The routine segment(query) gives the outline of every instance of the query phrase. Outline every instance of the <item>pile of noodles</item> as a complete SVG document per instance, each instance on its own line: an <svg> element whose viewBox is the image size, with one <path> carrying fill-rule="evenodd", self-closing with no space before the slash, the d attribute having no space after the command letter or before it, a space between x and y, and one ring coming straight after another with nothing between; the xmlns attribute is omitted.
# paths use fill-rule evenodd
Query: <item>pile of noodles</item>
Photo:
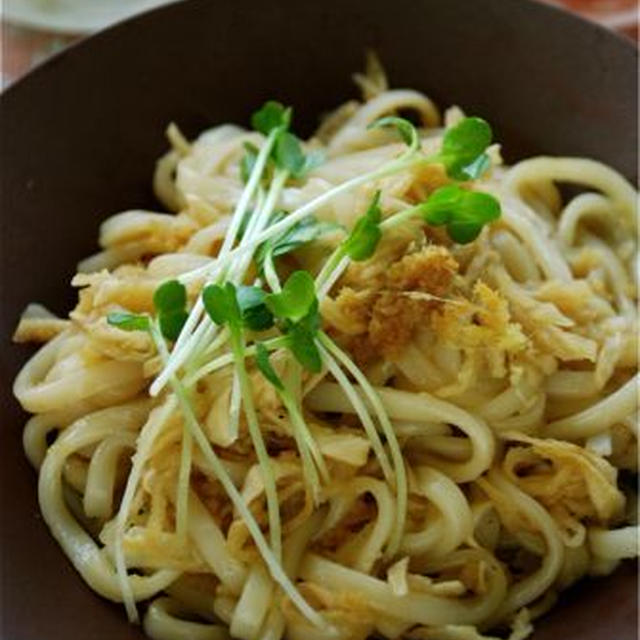
<svg viewBox="0 0 640 640"><path fill-rule="evenodd" d="M16 377L15 395L31 416L24 431L25 452L39 472L39 497L44 519L62 548L89 586L108 600L123 601L115 567L115 531L119 517L124 527L123 549L133 598L147 602L143 623L148 635L157 640L209 640L232 637L244 640L358 640L374 636L437 640L475 640L496 635L521 640L531 633L531 620L550 609L560 592L583 576L606 574L637 551L636 500L631 480L637 469L636 192L616 171L589 159L539 157L504 167L497 144L490 149L494 168L472 187L498 197L503 216L469 245L454 245L444 233L414 220L385 234L373 258L350 266L320 306L325 330L352 356L379 393L401 445L409 479L408 516L398 555L384 553L395 518L396 496L384 479L350 402L329 373L304 378L304 415L331 472L317 508L306 494L291 426L274 390L249 364L260 425L276 473L284 540L282 566L306 600L328 623L320 629L308 622L284 595L265 567L242 520L196 446L190 478L187 536L175 532L175 508L183 419L170 390L152 399L146 390L162 366L146 333L126 333L106 324L106 313L115 309L153 313L152 294L160 283L205 264L220 248L232 212L243 188L238 168L245 141L261 144L262 134L222 124L187 142L173 125L168 129L172 150L159 161L154 180L157 195L171 213L135 210L111 216L100 227L100 252L81 263L72 284L79 288L79 302L65 320L34 304L26 310L15 339L47 342ZM444 125L434 104L419 91L387 89L385 77L374 65L367 76L357 76L364 100L347 102L327 117L305 147L324 151L326 160L304 179L287 185L277 206L287 211L399 154L400 145L388 131L367 131L367 125L384 114L412 111L420 121L423 150L438 149ZM200 424L263 530L267 524L264 488L243 418L238 439L230 439L227 428L232 380L231 365L199 381L195 404ZM385 217L419 201L448 180L440 166L411 169L362 186L330 201L316 215L349 228L379 188ZM297 268L316 273L337 239L330 233L278 261L282 276ZM120 507L130 473L137 478L125 514ZM558 184L579 185L579 195L563 200ZM445 126L457 122L463 113L454 107L444 115ZM192 303L203 282L188 285Z"/></svg>

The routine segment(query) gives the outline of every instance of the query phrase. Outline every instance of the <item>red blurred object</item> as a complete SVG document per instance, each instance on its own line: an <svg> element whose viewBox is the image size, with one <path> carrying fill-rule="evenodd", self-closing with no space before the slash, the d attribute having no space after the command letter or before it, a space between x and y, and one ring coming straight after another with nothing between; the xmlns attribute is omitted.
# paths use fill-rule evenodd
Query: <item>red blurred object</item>
<svg viewBox="0 0 640 640"><path fill-rule="evenodd" d="M73 35L53 34L8 24L3 20L0 29L0 38L2 85L10 83L28 71L35 65L79 39L79 36Z"/></svg>
<svg viewBox="0 0 640 640"><path fill-rule="evenodd" d="M608 28L619 31L638 41L638 27L640 19L640 6L637 0L541 0L547 3L565 8L597 22Z"/></svg>

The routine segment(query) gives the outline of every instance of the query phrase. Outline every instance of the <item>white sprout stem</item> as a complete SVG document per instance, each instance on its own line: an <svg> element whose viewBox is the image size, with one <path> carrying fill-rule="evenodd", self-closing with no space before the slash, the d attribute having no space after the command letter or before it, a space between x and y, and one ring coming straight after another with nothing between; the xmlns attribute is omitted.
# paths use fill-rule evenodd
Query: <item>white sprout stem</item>
<svg viewBox="0 0 640 640"><path fill-rule="evenodd" d="M152 397L157 396L166 385L169 380L186 361L199 341L202 336L207 330L206 317L191 334L190 330L194 328L204 307L201 296L199 296L184 326L171 354L167 360L162 371L158 375L149 388L149 392ZM184 336L186 336L182 348L178 347L180 340ZM188 328L187 326L194 317L195 319Z"/></svg>
<svg viewBox="0 0 640 640"><path fill-rule="evenodd" d="M170 356L177 353L181 349L191 336L202 316L204 312L204 306L202 301L199 296L194 306L191 310L174 345L173 352Z"/></svg>
<svg viewBox="0 0 640 640"><path fill-rule="evenodd" d="M269 134L265 142L260 149L253 168L246 185L235 208L232 218L223 243L218 255L219 258L224 258L228 255L234 244L241 226L249 204L258 186L276 139L280 132L278 128L274 128Z"/></svg>
<svg viewBox="0 0 640 640"><path fill-rule="evenodd" d="M193 453L193 441L191 433L183 419L182 441L181 446L181 453L176 500L176 532L180 541L183 543L187 540L188 532L189 492ZM158 330L158 325L155 323L156 339L162 341L163 348L163 354L166 360L166 346Z"/></svg>
<svg viewBox="0 0 640 640"><path fill-rule="evenodd" d="M193 438L236 509L242 518L274 580L281 586L283 590L302 614L315 626L321 628L327 628L327 621L306 602L284 570L278 559L271 550L259 526L223 464L216 454L202 429L194 413L185 388L176 377L172 376L170 380L170 385L180 405L185 422ZM162 358L166 358L168 354L164 340L152 323L152 337ZM137 619L137 613L134 606L134 612ZM126 565L124 569L126 577ZM130 590L129 580L127 584Z"/></svg>
<svg viewBox="0 0 640 640"><path fill-rule="evenodd" d="M423 208L422 203L403 210L387 218L380 223L380 229L383 231L390 229L404 222L408 219L416 215L420 214Z"/></svg>
<svg viewBox="0 0 640 640"><path fill-rule="evenodd" d="M260 193L259 201L260 203L250 221L245 234L240 242L240 246L251 240L254 235L263 230L268 223L289 174L285 171L279 171L271 185L265 200ZM249 267L251 259L251 255L240 257L238 265L231 265L228 270L233 271L233 276L229 279L238 285L242 282ZM201 322L208 323L215 328L206 314ZM201 351L204 345L200 344L195 345L193 351ZM206 342L208 337L206 332L200 343Z"/></svg>
<svg viewBox="0 0 640 640"><path fill-rule="evenodd" d="M224 327L218 334L214 340L199 354L197 356L194 367L195 369L211 359L210 358L226 344L230 337L229 332L227 327Z"/></svg>
<svg viewBox="0 0 640 640"><path fill-rule="evenodd" d="M193 436L205 459L222 485L234 506L243 520L271 575L302 614L315 626L321 628L327 628L327 623L323 617L309 605L297 589L270 548L259 526L229 474L211 446L200 426L181 384L173 377L171 381L171 385L180 403L187 424Z"/></svg>
<svg viewBox="0 0 640 640"><path fill-rule="evenodd" d="M299 449L303 465L303 469L316 504L318 504L319 498L317 489L318 483L318 470L324 482L328 482L329 474L323 458L295 402L293 395L287 392L283 393L277 390L290 416L295 438ZM201 378L214 371L234 363L234 353L228 353L208 363L200 369L187 375L182 384L188 388L197 382ZM230 437L236 439L241 396L238 374L234 372L234 383L230 405ZM267 349L274 350L286 346L287 338L282 336L263 343ZM244 358L254 356L256 352L256 346L251 346L244 349ZM234 393L237 387L237 403L234 402Z"/></svg>
<svg viewBox="0 0 640 640"><path fill-rule="evenodd" d="M211 322L206 314L203 315L204 307L200 294L178 337L168 361L163 370L156 378L150 388L150 394L155 397L168 382L170 376L174 374L186 361L199 345L198 341L206 331L205 327L213 327L213 330L208 332L207 338L211 341L217 329ZM251 174L233 213L230 225L216 261L221 260L225 262L235 241L250 202L256 191L277 136L277 131L273 130L270 134L259 153ZM258 193L258 203L261 199L262 194ZM231 264L234 260L230 260L227 266Z"/></svg>
<svg viewBox="0 0 640 640"><path fill-rule="evenodd" d="M195 354L203 353L207 349L209 345L215 343L217 335L221 334L220 327L213 323L207 314L204 314L201 320L200 326L205 326L198 338L193 340L194 342L193 346L185 362L189 360L189 358Z"/></svg>
<svg viewBox="0 0 640 640"><path fill-rule="evenodd" d="M132 459L132 467L128 477L118 513L116 517L115 534L115 558L116 572L124 605L127 613L128 619L132 622L138 622L138 615L133 592L128 575L124 549L124 539L126 524L129 513L129 508L133 500L142 475L143 467L149 455L152 445L176 404L169 401L164 405L161 418L145 423L138 437L139 448Z"/></svg>
<svg viewBox="0 0 640 640"><path fill-rule="evenodd" d="M181 333L176 344L173 352L169 359L170 365L174 372L177 370L171 362L172 358L177 359L182 364L194 353L200 353L205 354L212 350L222 345L216 338L216 334L225 336L222 343L226 342L229 338L229 333L227 330L219 331L219 327L213 323L206 313L199 318L200 324L197 330L199 337L197 340L192 333L186 341L180 344ZM259 189L257 199L256 211L261 211L264 205L264 193L263 189ZM250 234L254 226L257 215L251 217L246 233ZM202 302L202 295L199 295L195 306L204 306ZM185 351L178 357L176 352L181 349ZM208 326L206 330L201 327L204 325Z"/></svg>
<svg viewBox="0 0 640 640"><path fill-rule="evenodd" d="M289 176L289 172L284 170L278 170L270 186L264 205L256 217L256 222L250 233L246 234L239 246L248 244L268 226L269 220L274 211L285 184ZM233 270L239 281L244 278L249 267L253 256L253 251L240 256L238 268Z"/></svg>
<svg viewBox="0 0 640 640"><path fill-rule="evenodd" d="M233 353L228 352L213 360L211 360L195 371L186 375L183 382L186 387L190 387L209 374L233 363L234 359ZM287 336L279 336L263 342L263 346L271 351L287 346ZM245 358L255 356L256 352L256 345L246 346L244 353Z"/></svg>
<svg viewBox="0 0 640 640"><path fill-rule="evenodd" d="M180 276L180 280L187 282L195 278L206 276L211 277L218 274L226 267L228 262L237 255L244 255L255 250L261 243L285 232L291 227L313 213L336 196L373 180L396 173L424 161L423 157L413 151L406 153L382 167L347 181L322 194L296 210L274 225L270 226L244 246L240 246L230 251L225 260L214 259L212 264L205 265Z"/></svg>
<svg viewBox="0 0 640 640"><path fill-rule="evenodd" d="M318 289L317 296L319 301L320 301L327 296L331 289L341 276L350 264L351 260L348 256L343 256L332 271Z"/></svg>
<svg viewBox="0 0 640 640"><path fill-rule="evenodd" d="M316 506L320 504L319 480L318 471L326 484L329 480L329 473L322 455L318 448L317 444L312 436L296 402L296 394L286 387L284 391L276 387L277 392L289 414L294 437L301 457L303 472L307 484ZM278 294L281 290L280 281L275 266L272 254L268 253L265 257L264 266L265 277L272 291ZM293 362L293 368L298 370L297 363Z"/></svg>
<svg viewBox="0 0 640 640"><path fill-rule="evenodd" d="M317 463L315 456L312 457L312 447L317 450L315 442L308 431L306 423L300 414L299 410L294 400L288 392L277 389L277 391L290 416L293 435L299 451L301 459L303 473L307 487L313 498L314 503L317 508L320 502L319 481L318 471L322 472L325 483L328 478L328 472L320 453L321 466L316 467L313 460Z"/></svg>
<svg viewBox="0 0 640 640"><path fill-rule="evenodd" d="M276 271L273 259L272 253L270 251L265 257L263 268L266 281L270 288L274 293L281 293L281 287L277 272Z"/></svg>
<svg viewBox="0 0 640 640"><path fill-rule="evenodd" d="M151 386L150 391L151 395L156 395L166 384L170 375L174 373L195 353L203 351L214 338L219 329L208 317L205 313L200 319L200 324L180 345L180 340L185 335L184 328L181 333L167 364ZM287 171L279 171L271 185L266 199L262 202L262 192L258 198L260 204L255 214L250 221L246 232L241 241L240 246L242 246L265 227L274 209L288 175ZM241 261L237 268L233 269L233 281L240 284L250 263L251 255L238 257ZM202 298L200 294L193 310L203 308ZM184 327L195 315L192 311ZM226 271L233 265L234 260L233 256ZM190 330L196 325L193 321Z"/></svg>
<svg viewBox="0 0 640 640"><path fill-rule="evenodd" d="M249 220L243 236L240 241L239 245L245 244L259 231L263 228L263 225L267 223L272 211L266 211L273 206L271 203L273 199L272 190L273 192L273 181L270 186L268 194L265 194L264 188L260 187L259 195L255 210L253 214ZM240 275L238 265L234 265L233 260L226 273L232 272L228 280L237 284L241 284L244 273ZM236 263L240 261L236 260Z"/></svg>
<svg viewBox="0 0 640 640"><path fill-rule="evenodd" d="M366 377L350 358L332 341L328 335L321 333L319 339L326 348L357 381L372 407L381 426L389 447L394 466L396 481L396 494L398 503L397 514L387 550L389 556L395 555L399 548L405 525L408 493L407 478L403 455L392 424L378 394Z"/></svg>
<svg viewBox="0 0 640 640"><path fill-rule="evenodd" d="M338 246L325 263L316 279L316 287L318 291L318 299L321 300L325 297L344 272L351 262L351 258L345 254L344 247ZM420 213L421 209L421 205L418 205L405 209L389 217L380 224L380 228L382 231L390 229L400 224L410 218Z"/></svg>
<svg viewBox="0 0 640 640"><path fill-rule="evenodd" d="M186 339L181 347L176 343L162 371L156 378L150 388L150 393L153 397L158 394L167 383L170 376L174 374L195 354L206 352L211 344L215 344L217 336L220 332L220 328L211 321L208 314L204 313L199 319L199 323L194 330ZM204 307L200 293L193 309ZM179 336L182 337L183 331Z"/></svg>
<svg viewBox="0 0 640 640"><path fill-rule="evenodd" d="M228 432L229 438L233 441L237 440L239 433L239 428L242 400L242 391L238 372L234 369L229 406L229 415Z"/></svg>
<svg viewBox="0 0 640 640"><path fill-rule="evenodd" d="M239 244L243 245L254 236L256 232L262 229L263 225L267 223L271 212L270 208L273 206L271 202L274 197L270 194L273 190L273 181L267 195L262 187L260 187L255 209L248 222L244 233ZM226 276L230 276L227 279L235 284L241 284L244 277L244 270L239 264L234 264L232 259L232 262L226 271L222 278L218 278L218 282ZM240 261L236 260L236 263Z"/></svg>
<svg viewBox="0 0 640 640"><path fill-rule="evenodd" d="M148 422L142 429L138 437L139 447L132 459L132 466L127 481L116 519L115 536L115 558L116 570L124 604L130 622L138 622L138 614L133 593L127 571L126 561L124 553L124 536L129 510L142 475L143 467L151 451L152 446L165 423L174 405L169 401L165 406L161 419ZM151 336L162 359L166 360L167 354L166 345L157 327L156 322L151 322L150 328Z"/></svg>
<svg viewBox="0 0 640 640"><path fill-rule="evenodd" d="M279 392L287 410L291 416L292 420L299 428L304 441L310 451L322 477L326 483L329 479L329 473L325 462L316 442L310 432L301 412L300 407L290 389L288 389L284 392Z"/></svg>
<svg viewBox="0 0 640 640"><path fill-rule="evenodd" d="M389 484L395 485L395 477L390 463L379 435L369 413L368 409L364 402L338 364L333 357L321 343L317 343L323 362L333 376L341 387L356 412L371 443L374 453L380 464L386 480Z"/></svg>
<svg viewBox="0 0 640 640"><path fill-rule="evenodd" d="M294 225L313 213L322 206L341 193L346 192L368 182L397 172L406 168L412 164L403 156L384 167L351 179L323 194L293 212L277 223L269 227L255 237L252 242L243 247L239 247L232 251L230 255L235 252L242 253L255 249L261 243L275 236L285 233Z"/></svg>
<svg viewBox="0 0 640 640"><path fill-rule="evenodd" d="M188 516L188 499L192 461L192 436L186 424L183 424L183 429L181 447L181 457L179 471L179 475L176 499L176 532L180 540L185 540L187 536ZM169 353L164 339L161 333L157 318L150 323L150 331L152 339L163 362L167 361L169 357Z"/></svg>
<svg viewBox="0 0 640 640"><path fill-rule="evenodd" d="M316 441L310 431L302 412L302 365L288 353L290 361L283 382L287 391L287 400L292 406L285 405L293 423L297 425L300 430L305 444L308 448L324 483L328 484L330 480L330 474L325 462L324 458L318 446Z"/></svg>
<svg viewBox="0 0 640 640"><path fill-rule="evenodd" d="M185 425L183 431L181 449L181 456L176 501L176 532L180 540L183 542L187 539L188 515L188 494L192 464L192 438L191 433Z"/></svg>
<svg viewBox="0 0 640 640"><path fill-rule="evenodd" d="M346 255L346 253L343 245L340 245L333 251L324 264L316 278L315 283L316 289L320 290Z"/></svg>
<svg viewBox="0 0 640 640"><path fill-rule="evenodd" d="M264 442L253 400L253 395L249 378L245 367L244 358L245 345L241 330L235 331L232 328L231 333L232 350L234 354L234 364L240 383L244 412L246 417L250 435L259 463L263 480L267 502L270 540L274 555L279 561L281 558L281 526L278 497L273 467Z"/></svg>

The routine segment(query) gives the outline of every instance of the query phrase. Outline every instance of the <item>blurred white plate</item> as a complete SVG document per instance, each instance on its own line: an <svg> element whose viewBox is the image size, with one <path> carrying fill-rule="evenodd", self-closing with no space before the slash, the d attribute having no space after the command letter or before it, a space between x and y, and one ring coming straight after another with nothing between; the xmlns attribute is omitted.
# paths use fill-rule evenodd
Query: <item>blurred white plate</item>
<svg viewBox="0 0 640 640"><path fill-rule="evenodd" d="M76 33L86 33L96 31L138 13L154 7L169 3L174 0L2 0L2 15L10 23L51 32Z"/></svg>

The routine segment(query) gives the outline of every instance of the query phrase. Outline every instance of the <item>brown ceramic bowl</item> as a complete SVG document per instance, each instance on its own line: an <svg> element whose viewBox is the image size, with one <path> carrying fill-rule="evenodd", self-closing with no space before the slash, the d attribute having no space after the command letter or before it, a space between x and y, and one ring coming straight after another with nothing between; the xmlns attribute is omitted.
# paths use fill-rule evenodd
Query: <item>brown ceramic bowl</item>
<svg viewBox="0 0 640 640"><path fill-rule="evenodd" d="M377 50L395 86L413 86L428 93L442 106L456 103L491 120L510 160L540 152L594 157L609 163L633 180L636 168L636 48L625 40L563 12L524 0L352 0L307 2L284 0L266 2L193 0L160 9L105 31L61 54L6 91L1 98L1 342L2 584L2 637L9 640L102 640L143 638L141 631L126 624L123 608L103 601L86 587L50 536L38 512L35 475L22 454L21 431L25 417L10 394L12 380L30 351L10 344L10 336L23 306L34 299L65 315L74 301L68 282L78 259L94 251L99 220L118 210L152 204L150 182L154 161L165 148L164 127L174 119L191 135L207 125L226 120L244 122L255 106L272 97L296 106L296 128L309 131L319 114L356 92L349 75L361 67L365 47ZM630 640L636 636L636 576L628 566L609 579L580 585L537 627L535 640Z"/></svg>

